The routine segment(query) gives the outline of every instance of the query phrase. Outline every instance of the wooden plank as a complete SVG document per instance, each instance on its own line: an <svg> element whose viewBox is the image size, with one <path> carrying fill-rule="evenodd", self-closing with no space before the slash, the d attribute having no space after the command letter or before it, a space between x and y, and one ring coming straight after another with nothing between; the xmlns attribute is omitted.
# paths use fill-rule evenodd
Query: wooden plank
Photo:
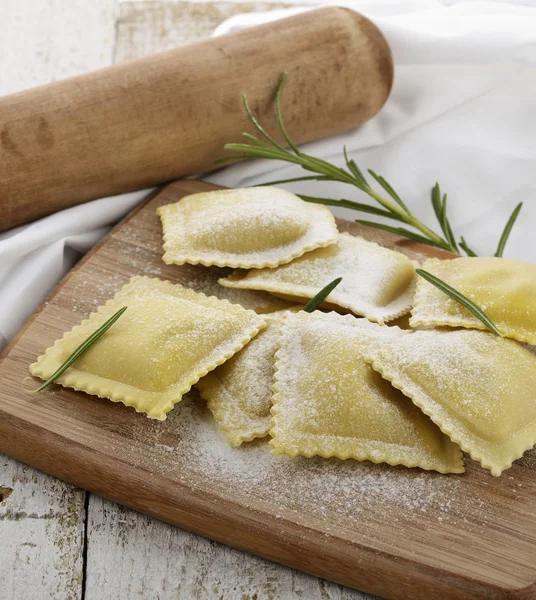
<svg viewBox="0 0 536 600"><path fill-rule="evenodd" d="M100 598L105 589L108 597L117 599L137 597L144 598L160 598L239 600L290 600L301 598L309 600L364 600L370 596L244 553L164 523L97 496L91 495L88 526L88 565L86 587L86 598Z"/></svg>
<svg viewBox="0 0 536 600"><path fill-rule="evenodd" d="M241 13L264 11L289 7L289 3L253 2L197 2L129 1L120 3L120 16L118 22L118 31L115 56L115 62L140 58L149 54L178 47L210 36L216 27L229 17Z"/></svg>
<svg viewBox="0 0 536 600"><path fill-rule="evenodd" d="M52 598L63 600L80 598L82 591L83 560L82 555L85 524L84 491L6 457L0 457L0 494L4 499L0 504L0 598L15 600L48 600Z"/></svg>
<svg viewBox="0 0 536 600"><path fill-rule="evenodd" d="M161 229L154 209L187 194L215 187L200 182L186 181L173 183L139 209L73 270L6 353L0 368L0 449L33 465L145 513L268 559L389 598L528 598L536 592L536 525L533 518L536 500L536 453L529 453L501 478L494 478L470 460L465 476L445 476L421 471L345 461L299 460L271 457L262 441L239 450L228 447L196 394L189 394L163 423L151 421L123 406L55 386L36 398L21 393L21 382L27 375L28 363L105 299L111 296L130 276L143 273L167 278L200 289L225 295L228 291L214 284L223 270L189 266L166 266L161 261ZM414 258L446 253L339 220L339 227L398 248ZM248 296L248 303L262 300Z"/></svg>
<svg viewBox="0 0 536 600"><path fill-rule="evenodd" d="M0 9L0 95L8 94L110 65L112 61L115 36L116 0L93 0L89 2L78 0L59 4L54 0L2 0Z"/></svg>
<svg viewBox="0 0 536 600"><path fill-rule="evenodd" d="M12 600L21 600L76 599L82 596L83 550L85 520L84 500L86 493L52 477L48 476L5 456L0 455L0 503L0 597ZM116 0L94 0L89 3L77 1L62 4L60 8L55 0L2 0L0 6L0 96L111 64L114 48Z"/></svg>

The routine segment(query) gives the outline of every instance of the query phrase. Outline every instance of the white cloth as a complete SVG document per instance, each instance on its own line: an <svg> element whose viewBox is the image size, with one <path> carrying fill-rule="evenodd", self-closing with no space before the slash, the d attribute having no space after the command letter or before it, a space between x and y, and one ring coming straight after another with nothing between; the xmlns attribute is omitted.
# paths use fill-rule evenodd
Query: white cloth
<svg viewBox="0 0 536 600"><path fill-rule="evenodd" d="M479 254L492 255L504 224L517 202L524 200L524 208L510 238L505 255L536 262L536 247L533 242L536 224L536 8L531 3L463 2L448 7L436 0L375 0L346 3L375 21L389 41L396 61L395 81L391 96L379 115L358 130L307 145L304 150L342 165L343 144L362 169L370 168L384 175L420 219L436 227L429 199L431 187L437 180L448 194L451 219L455 233L463 235ZM0 234L0 346L9 340L77 258L99 240L109 227L147 195L147 191L92 202L50 216L27 227ZM206 178L213 182L233 187L246 186L269 180L298 176L304 172L293 166L263 160L235 165ZM305 182L284 187L313 195L368 200L361 192L343 184ZM233 16L216 30L216 35L307 9L303 6L283 11ZM367 218L354 212L336 209L336 214L350 218Z"/></svg>

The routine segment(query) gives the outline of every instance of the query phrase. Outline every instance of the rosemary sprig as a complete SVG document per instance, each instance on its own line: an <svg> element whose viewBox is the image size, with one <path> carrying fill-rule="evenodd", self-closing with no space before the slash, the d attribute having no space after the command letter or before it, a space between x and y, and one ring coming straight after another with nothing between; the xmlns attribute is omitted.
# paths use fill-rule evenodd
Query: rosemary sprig
<svg viewBox="0 0 536 600"><path fill-rule="evenodd" d="M321 290L306 304L302 310L306 312L311 313L319 307L322 303L329 295L340 283L342 280L342 276L334 280L328 284Z"/></svg>
<svg viewBox="0 0 536 600"><path fill-rule="evenodd" d="M95 342L116 322L127 309L127 305L120 309L82 343L50 377L35 391L39 392L43 390L52 383L59 377Z"/></svg>
<svg viewBox="0 0 536 600"><path fill-rule="evenodd" d="M304 200L327 205L344 207L404 223L415 231L402 227L395 227L368 221L357 222L456 253L462 250L469 256L476 256L462 237L458 243L447 215L447 194L442 195L438 183L432 188L431 200L441 233L437 233L417 218L389 183L380 175L371 170L367 172L385 193L380 193L372 187L361 170L344 148L345 168L339 167L319 158L304 153L292 142L284 125L281 108L281 99L287 74L283 73L276 91L275 100L276 119L281 134L289 149L277 142L263 127L251 111L245 94L241 95L245 110L251 122L262 139L248 133L242 135L251 143L230 143L225 145L225 149L235 151L234 155L223 158L216 162L223 163L245 160L251 158L260 158L282 161L300 166L304 170L316 174L266 182L261 185L274 185L312 180L321 181L336 181L354 186L380 204L381 208L368 204L343 199L339 200L307 196L301 196ZM497 249L496 256L501 256L509 234L521 207L519 204L507 223Z"/></svg>
<svg viewBox="0 0 536 600"><path fill-rule="evenodd" d="M358 219L355 222L363 225L381 230L401 236L405 237L412 240L422 243L429 243L425 237L418 234L412 232L404 228L400 227L394 227L380 223L373 222L371 221Z"/></svg>
<svg viewBox="0 0 536 600"><path fill-rule="evenodd" d="M498 336L503 337L502 334L496 326L489 318L484 311L463 294L439 278L425 270L421 269L416 269L416 273L451 298L465 307L489 329Z"/></svg>

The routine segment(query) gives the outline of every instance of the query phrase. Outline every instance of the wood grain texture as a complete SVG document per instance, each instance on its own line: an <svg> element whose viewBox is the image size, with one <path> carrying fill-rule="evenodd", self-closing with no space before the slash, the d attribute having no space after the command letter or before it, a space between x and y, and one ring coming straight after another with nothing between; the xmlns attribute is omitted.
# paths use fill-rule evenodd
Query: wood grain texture
<svg viewBox="0 0 536 600"><path fill-rule="evenodd" d="M89 507L88 536L88 568L86 584L86 598L101 598L105 589L108 597L121 600L139 597L145 600L167 599L182 600L198 599L239 600L293 600L301 598L305 600L364 600L370 597L356 591L244 553L172 526L95 495L91 495Z"/></svg>
<svg viewBox="0 0 536 600"><path fill-rule="evenodd" d="M277 131L274 113L274 91L283 70L290 74L282 105L288 131L296 143L309 142L364 123L380 110L390 91L393 75L392 57L384 37L370 21L348 9L327 7L180 48L13 95L0 98L0 177L3 191L0 200L0 231L88 200L148 187L180 177L214 169L216 159L224 154L223 145L231 140L239 141L243 131L254 132L242 105L241 93L247 92L252 109L271 131Z"/></svg>
<svg viewBox="0 0 536 600"><path fill-rule="evenodd" d="M33 469L6 456L0 454L0 600L26 600L31 596L32 600L78 600L82 595L84 529L86 492ZM89 3L82 0L73 0L67 3L54 0L2 0L0 7L0 95L11 94L28 88L77 75L112 63L115 36L116 0L93 0Z"/></svg>
<svg viewBox="0 0 536 600"><path fill-rule="evenodd" d="M2 0L0 6L0 95L12 94L29 88L74 76L112 64L115 34L116 14L116 0L70 0L68 4L57 0Z"/></svg>
<svg viewBox="0 0 536 600"><path fill-rule="evenodd" d="M214 425L196 394L189 394L164 423L155 423L122 406L55 386L37 398L20 393L29 363L53 341L111 295L131 276L140 273L168 278L201 289L217 291L213 283L221 270L189 266L173 267L161 263L161 228L154 212L158 205L179 199L182 195L214 187L190 180L172 184L123 223L69 275L5 354L0 367L0 450L55 475L151 515L222 542L347 585L390 598L532 598L536 592L535 453L529 453L501 478L493 478L470 460L466 476L448 476L341 461L282 461L266 455L263 444L254 444L243 455L221 443ZM426 247L340 221L340 228L377 239L414 257L442 254Z"/></svg>
<svg viewBox="0 0 536 600"><path fill-rule="evenodd" d="M209 37L217 26L235 14L280 9L291 5L287 3L249 2L193 2L131 1L120 3L120 14L117 27L118 32L114 62L121 62L143 57L154 53L168 50Z"/></svg>
<svg viewBox="0 0 536 600"><path fill-rule="evenodd" d="M4 499L0 504L0 598L12 600L48 600L52 598L63 600L80 598L82 589L83 558L82 554L85 525L84 491L8 458L0 456L0 493Z"/></svg>

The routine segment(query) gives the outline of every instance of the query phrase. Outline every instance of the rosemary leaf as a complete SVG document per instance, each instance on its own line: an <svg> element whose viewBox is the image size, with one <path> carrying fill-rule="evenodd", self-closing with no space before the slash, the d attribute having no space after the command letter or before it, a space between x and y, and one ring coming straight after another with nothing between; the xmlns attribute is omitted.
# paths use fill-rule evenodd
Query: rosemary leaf
<svg viewBox="0 0 536 600"><path fill-rule="evenodd" d="M460 292L432 274L422 269L416 269L416 273L451 298L466 308L486 326L490 330L498 336L503 337L502 333L499 330L480 307L479 307L468 298Z"/></svg>
<svg viewBox="0 0 536 600"><path fill-rule="evenodd" d="M438 183L432 188L431 197L431 202L437 219L441 224L441 210L442 206L440 189Z"/></svg>
<svg viewBox="0 0 536 600"><path fill-rule="evenodd" d="M354 176L364 187L368 185L365 178L363 174L353 159L349 159L346 146L345 145L343 149L344 153L345 161L349 170Z"/></svg>
<svg viewBox="0 0 536 600"><path fill-rule="evenodd" d="M227 144L223 147L228 150L231 150L242 153L242 155L246 154L250 157L259 158L265 158L279 160L283 160L287 162L292 162L299 165L301 162L299 158L290 153L282 152L274 148L270 148L269 146L256 146L240 143L233 143L231 144Z"/></svg>
<svg viewBox="0 0 536 600"><path fill-rule="evenodd" d="M448 195L444 194L441 204L440 217L440 222L441 228L450 246L452 251L458 252L458 248L454 237L450 223L447 217L447 196ZM438 184L435 185L440 189L439 188Z"/></svg>
<svg viewBox="0 0 536 600"><path fill-rule="evenodd" d="M463 236L460 239L459 246L466 252L467 256L472 257L476 257L478 256L467 244Z"/></svg>
<svg viewBox="0 0 536 600"><path fill-rule="evenodd" d="M334 280L327 285L321 290L306 304L302 310L306 312L310 313L317 309L322 303L329 295L340 283L342 280L342 276Z"/></svg>
<svg viewBox="0 0 536 600"><path fill-rule="evenodd" d="M447 249L453 252L459 252L459 250L449 221L447 215L447 197L446 193L441 199L441 190L437 181L431 192L431 201L434 211L436 217L443 233L446 239Z"/></svg>
<svg viewBox="0 0 536 600"><path fill-rule="evenodd" d="M268 144L267 144L261 140L260 140L253 135L243 131L242 136L258 146L263 147L269 148Z"/></svg>
<svg viewBox="0 0 536 600"><path fill-rule="evenodd" d="M355 178L344 170L322 159L303 153L299 154L303 161L301 166L306 170L319 172L326 175L331 175L333 180L357 185Z"/></svg>
<svg viewBox="0 0 536 600"><path fill-rule="evenodd" d="M446 235L453 252L459 253L459 249L454 236L452 228L449 221L447 219L446 224L446 231L447 231Z"/></svg>
<svg viewBox="0 0 536 600"><path fill-rule="evenodd" d="M402 219L396 214L387 211L377 207L344 199L339 200L319 197L314 197L300 194L296 194L302 199L308 202L320 204L328 206L334 206L356 210L363 212L401 221Z"/></svg>
<svg viewBox="0 0 536 600"><path fill-rule="evenodd" d="M364 220L356 220L355 222L366 226L382 230L391 233L422 243L444 249L446 248L420 235L401 227L394 227L387 225Z"/></svg>
<svg viewBox="0 0 536 600"><path fill-rule="evenodd" d="M516 207L512 213L506 224L502 234L499 241L497 249L495 253L495 257L502 257L503 255L504 249L508 239L513 226L516 220L523 205L521 201Z"/></svg>
<svg viewBox="0 0 536 600"><path fill-rule="evenodd" d="M263 137L274 146L285 153L285 148L279 144L276 140L269 135L260 124L256 118L253 114L249 106L247 99L246 94L243 94L242 97L244 107L247 114L252 124Z"/></svg>
<svg viewBox="0 0 536 600"><path fill-rule="evenodd" d="M233 156L228 156L219 158L214 161L215 164L221 164L231 162L237 162L243 160L250 160L251 158L250 156L246 155L231 155Z"/></svg>
<svg viewBox="0 0 536 600"><path fill-rule="evenodd" d="M127 305L120 309L82 343L66 360L36 391L36 392L40 392L62 375L74 362L115 323L127 309Z"/></svg>
<svg viewBox="0 0 536 600"><path fill-rule="evenodd" d="M406 213L410 213L409 209L391 186L384 178L376 173L370 169L367 170L370 174L385 191L403 208Z"/></svg>
<svg viewBox="0 0 536 600"><path fill-rule="evenodd" d="M290 183L301 181L315 180L318 181L332 181L331 177L323 175L315 175L311 176L307 176L291 178L279 180L275 180L261 183L262 184L257 184L253 187L259 187L275 185Z"/></svg>
<svg viewBox="0 0 536 600"><path fill-rule="evenodd" d="M289 147L293 150L296 155L300 155L301 154L298 148L294 145L289 136L284 125L281 110L281 99L282 93L286 79L286 74L287 73L283 72L280 79L276 92L276 117L278 125Z"/></svg>

